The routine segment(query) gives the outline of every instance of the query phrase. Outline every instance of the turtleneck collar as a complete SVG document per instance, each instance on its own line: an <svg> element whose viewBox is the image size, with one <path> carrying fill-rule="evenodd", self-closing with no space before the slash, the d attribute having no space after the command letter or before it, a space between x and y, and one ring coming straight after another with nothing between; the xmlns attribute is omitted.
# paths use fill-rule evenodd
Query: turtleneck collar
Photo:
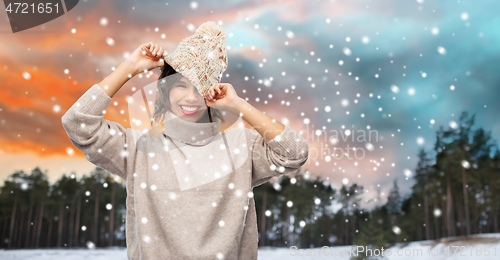
<svg viewBox="0 0 500 260"><path fill-rule="evenodd" d="M171 138L186 144L195 145L199 146L204 145L210 142L213 137L219 132L220 122L216 120L211 123L195 123L187 121L179 117L169 110L166 113L163 133Z"/></svg>

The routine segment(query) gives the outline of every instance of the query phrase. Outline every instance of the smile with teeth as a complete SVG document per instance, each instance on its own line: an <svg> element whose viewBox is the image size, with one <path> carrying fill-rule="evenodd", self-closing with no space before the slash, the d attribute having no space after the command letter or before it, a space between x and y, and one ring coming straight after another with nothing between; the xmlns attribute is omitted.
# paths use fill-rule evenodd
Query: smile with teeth
<svg viewBox="0 0 500 260"><path fill-rule="evenodd" d="M200 106L195 106L191 107L180 105L181 109L187 112L191 112L196 111L199 107Z"/></svg>

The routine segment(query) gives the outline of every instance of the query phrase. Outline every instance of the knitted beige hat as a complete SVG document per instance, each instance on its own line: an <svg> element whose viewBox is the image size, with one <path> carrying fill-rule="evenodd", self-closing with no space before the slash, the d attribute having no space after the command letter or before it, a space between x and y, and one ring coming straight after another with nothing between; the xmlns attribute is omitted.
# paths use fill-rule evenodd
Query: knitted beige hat
<svg viewBox="0 0 500 260"><path fill-rule="evenodd" d="M211 20L204 23L196 29L194 35L183 39L177 47L174 52L168 55L164 58L166 62L190 81L197 89L200 94L205 98L208 94L209 87L220 82L223 73L226 69L228 64L226 49L226 35L221 27Z"/></svg>

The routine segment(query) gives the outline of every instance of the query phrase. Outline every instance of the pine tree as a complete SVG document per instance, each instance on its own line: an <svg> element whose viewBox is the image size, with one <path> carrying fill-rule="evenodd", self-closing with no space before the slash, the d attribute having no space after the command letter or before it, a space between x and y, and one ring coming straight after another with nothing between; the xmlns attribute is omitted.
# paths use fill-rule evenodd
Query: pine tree
<svg viewBox="0 0 500 260"><path fill-rule="evenodd" d="M382 227L379 222L379 218L371 216L362 222L361 228L359 233L354 241L354 245L363 247L363 250L359 249L360 253L356 256L349 258L352 260L359 260L382 259L386 259L382 255L382 249L386 250L386 244L385 233Z"/></svg>

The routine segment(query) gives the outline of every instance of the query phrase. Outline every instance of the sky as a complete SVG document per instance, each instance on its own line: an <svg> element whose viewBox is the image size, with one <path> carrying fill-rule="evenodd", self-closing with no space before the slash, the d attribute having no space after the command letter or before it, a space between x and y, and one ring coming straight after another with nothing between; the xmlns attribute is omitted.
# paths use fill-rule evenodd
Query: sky
<svg viewBox="0 0 500 260"><path fill-rule="evenodd" d="M38 166L47 173L52 183L64 174L74 173L79 177L95 168L71 143L62 126L61 117L84 92L107 76L140 44L152 41L171 53L183 38L190 36L198 26L207 21L215 21L224 28L227 38L228 67L220 81L231 83L239 95L259 110L303 133L310 146L309 159L300 171L314 178L320 176L336 188L356 183L365 187L364 199L375 199L377 186L386 198L396 178L402 195L410 193L419 149L433 150L437 128L457 121L463 110L476 115L476 125L490 131L494 139L498 141L500 126L497 115L500 108L499 95L500 18L495 10L500 8L499 1L399 0L254 1L81 1L68 13L42 25L13 34L5 12L0 12L0 148L0 181L19 169L28 172ZM159 67L146 74L142 74L128 81L113 98L104 118L130 127L126 101L136 87L144 86L159 78ZM360 206L372 207L373 201Z"/></svg>

